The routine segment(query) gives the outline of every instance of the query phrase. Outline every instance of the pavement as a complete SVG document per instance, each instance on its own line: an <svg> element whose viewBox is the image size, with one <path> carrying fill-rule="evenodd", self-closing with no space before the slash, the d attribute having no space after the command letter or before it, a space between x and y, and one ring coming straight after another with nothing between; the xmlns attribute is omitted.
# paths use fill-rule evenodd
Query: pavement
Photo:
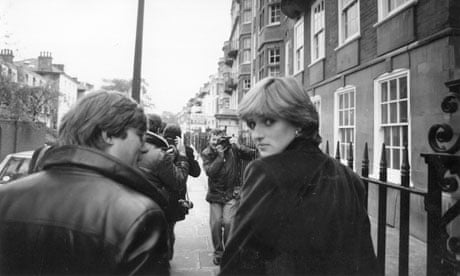
<svg viewBox="0 0 460 276"><path fill-rule="evenodd" d="M213 254L213 249L211 239L209 223L209 205L205 200L207 189L207 178L203 170L201 174L198 178L189 177L187 185L189 196L194 204L194 207L184 221L178 222L175 229L176 239L174 257L171 263L171 275L175 276L183 275L192 276L205 275L207 276L219 274L219 267L212 264ZM409 257L409 275L426 275L426 243L410 236ZM391 227L387 227L386 260L385 275L398 275L398 248L399 238L398 229ZM374 242L374 248L376 248L376 220L371 218L372 227L371 231Z"/></svg>

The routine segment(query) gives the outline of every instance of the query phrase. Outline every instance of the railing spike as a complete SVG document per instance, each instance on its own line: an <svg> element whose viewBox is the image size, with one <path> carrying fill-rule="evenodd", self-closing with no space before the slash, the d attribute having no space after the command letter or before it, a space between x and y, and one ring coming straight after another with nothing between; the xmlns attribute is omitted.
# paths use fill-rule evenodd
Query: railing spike
<svg viewBox="0 0 460 276"><path fill-rule="evenodd" d="M326 142L325 152L328 156L329 154L329 144L328 139Z"/></svg>
<svg viewBox="0 0 460 276"><path fill-rule="evenodd" d="M341 158L340 153L340 141L337 141L336 152L335 159L340 161Z"/></svg>
<svg viewBox="0 0 460 276"><path fill-rule="evenodd" d="M381 158L379 165L380 165L380 180L385 181L387 180L387 174L386 176L387 166L386 151L386 147L384 143L382 143Z"/></svg>
<svg viewBox="0 0 460 276"><path fill-rule="evenodd" d="M368 147L367 142L365 143L363 159L362 164L362 169L361 171L362 177L368 178L369 174L369 164L368 151ZM365 205L366 211L368 208L368 185L369 185L367 181L364 181L365 191Z"/></svg>

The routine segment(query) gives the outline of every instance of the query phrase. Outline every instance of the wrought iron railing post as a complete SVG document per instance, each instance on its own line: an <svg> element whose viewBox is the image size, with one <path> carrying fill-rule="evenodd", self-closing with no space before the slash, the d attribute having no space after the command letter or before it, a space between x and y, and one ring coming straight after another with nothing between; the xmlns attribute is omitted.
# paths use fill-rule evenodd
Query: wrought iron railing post
<svg viewBox="0 0 460 276"><path fill-rule="evenodd" d="M460 137L448 123L434 124L430 129L428 135L428 143L435 153L431 153L421 154L428 166L428 191L425 197L425 208L427 212L428 223L427 228L427 275L458 275L460 272L460 263L457 257L459 234L455 232L455 229L449 233L447 231L448 224L460 214L460 202L455 197L456 203L443 214L442 205L442 192L451 194L456 193L460 184L455 175L460 177L460 156L457 154L460 149ZM458 110L458 106L460 101L460 79L445 83L450 91L442 102L441 107L442 111L450 115Z"/></svg>
<svg viewBox="0 0 460 276"><path fill-rule="evenodd" d="M349 146L348 153L347 163L348 167L352 169L352 170L354 169L353 166L353 160L354 162L353 153L353 146L352 142L349 142Z"/></svg>
<svg viewBox="0 0 460 276"><path fill-rule="evenodd" d="M341 158L340 153L340 143L341 142L337 141L336 148L336 152L335 159L339 161L340 161Z"/></svg>
<svg viewBox="0 0 460 276"><path fill-rule="evenodd" d="M400 233L399 242L399 275L408 275L409 249L409 239L410 205L410 193L402 189L400 199L400 228L399 235ZM405 187L410 187L410 167L408 159L408 149L406 144L403 150L403 158L401 166L401 185Z"/></svg>
<svg viewBox="0 0 460 276"><path fill-rule="evenodd" d="M378 192L379 190L378 199L378 218L377 241L377 257L380 267L382 275L386 274L385 273L386 235L386 227L387 205L387 189L384 185L379 185ZM385 144L382 144L381 160L379 166L380 166L379 173L379 180L383 182L387 182L387 166L386 155Z"/></svg>
<svg viewBox="0 0 460 276"><path fill-rule="evenodd" d="M363 176L361 177L368 178L369 176L369 165L368 148L367 141L365 144L363 157L361 175ZM364 182L365 190L365 199L366 197L365 205L366 211L368 208L368 185L369 187L368 181L362 181Z"/></svg>

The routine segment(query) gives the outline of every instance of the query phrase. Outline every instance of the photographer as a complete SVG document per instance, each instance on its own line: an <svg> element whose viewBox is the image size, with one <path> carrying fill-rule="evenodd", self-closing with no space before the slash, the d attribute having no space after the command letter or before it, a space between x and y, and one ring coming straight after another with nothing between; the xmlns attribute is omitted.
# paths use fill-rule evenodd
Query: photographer
<svg viewBox="0 0 460 276"><path fill-rule="evenodd" d="M202 152L203 167L208 177L208 191L206 199L210 204L210 223L213 246L214 246L214 257L213 261L215 265L219 265L224 249L225 242L227 241L231 221L235 210L236 198L235 188L240 186L239 179L240 163L240 159L251 160L255 151L244 146L229 142L231 137L227 137L223 130L216 129L211 131L211 135L208 146Z"/></svg>

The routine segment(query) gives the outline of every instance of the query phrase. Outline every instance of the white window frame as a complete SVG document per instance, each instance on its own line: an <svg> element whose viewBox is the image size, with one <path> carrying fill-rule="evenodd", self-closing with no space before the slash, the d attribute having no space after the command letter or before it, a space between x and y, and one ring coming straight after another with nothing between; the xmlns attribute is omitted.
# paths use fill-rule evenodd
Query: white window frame
<svg viewBox="0 0 460 276"><path fill-rule="evenodd" d="M243 89L245 90L249 90L251 87L251 79L249 78L245 78L247 79L243 79Z"/></svg>
<svg viewBox="0 0 460 276"><path fill-rule="evenodd" d="M334 94L334 139L333 143L334 147L334 154L337 150L337 141L339 141L340 147L340 154L341 160L340 160L343 164L347 165L349 145L350 139L353 146L353 159L355 163L356 157L356 145L355 147L356 139L356 87L348 85L347 86L337 89ZM344 142L341 137L341 130L350 130L353 132L351 136L346 138ZM341 107L340 105L340 97L343 95L349 95L345 98L349 101L346 104L345 101ZM340 111L342 114L346 114L347 121L345 124L345 116L342 123L340 120Z"/></svg>
<svg viewBox="0 0 460 276"><path fill-rule="evenodd" d="M359 0L348 0L348 3L344 4L347 0L339 0L338 11L339 20L338 18L339 26L339 44L340 46L352 41L356 38L360 36L360 5ZM355 33L346 35L346 26L347 28L346 19L347 12L353 5L356 5L357 15L355 21L356 19L357 24L357 28Z"/></svg>
<svg viewBox="0 0 460 276"><path fill-rule="evenodd" d="M270 65L279 65L281 60L281 50L279 47L275 47L273 48L269 48L268 51L268 60L267 64ZM271 60L273 59L274 61L272 62Z"/></svg>
<svg viewBox="0 0 460 276"><path fill-rule="evenodd" d="M381 158L381 152L382 144L384 141L384 132L383 128L394 126L396 127L407 126L407 140L408 146L409 164L411 159L411 126L410 103L410 94L411 90L410 85L410 71L407 69L399 69L389 73L385 73L374 80L374 140L373 177L378 178L379 170L379 165ZM407 80L406 86L407 88L407 123L401 123L398 122L393 124L388 123L382 126L381 120L382 114L381 101L382 97L381 84L384 82L388 82L394 79L397 79L397 99L399 100L400 91L399 84L399 79L406 76ZM391 168L392 161L391 156L387 160L387 180L394 183L400 184L400 170L398 170ZM402 161L402 149L401 151L399 161L400 165ZM400 110L400 106L397 104L398 116L399 118ZM392 149L392 147L386 144L386 149ZM387 115L391 117L390 112ZM395 104L399 102L395 100ZM403 144L398 147L403 147ZM400 135L400 141L402 138Z"/></svg>
<svg viewBox="0 0 460 276"><path fill-rule="evenodd" d="M417 3L419 1L417 0L391 0L394 1L401 1L401 3L391 10L388 10L388 0L378 0L378 16L379 22L391 17L408 7Z"/></svg>
<svg viewBox="0 0 460 276"><path fill-rule="evenodd" d="M290 76L291 74L289 73L290 71L289 55L291 46L291 40L287 40L285 43L285 76Z"/></svg>
<svg viewBox="0 0 460 276"><path fill-rule="evenodd" d="M280 3L276 3L274 4L270 4L268 7L269 16L268 21L268 25L279 25L281 20L281 5Z"/></svg>
<svg viewBox="0 0 460 276"><path fill-rule="evenodd" d="M279 65L275 66L269 66L268 69L268 76L271 77L277 77L281 76L281 73Z"/></svg>
<svg viewBox="0 0 460 276"><path fill-rule="evenodd" d="M304 48L305 50L304 43L305 40L304 35L304 16L303 16L295 23L294 28L294 38L293 59L293 71L294 75L304 71Z"/></svg>
<svg viewBox="0 0 460 276"><path fill-rule="evenodd" d="M325 24L325 0L316 0L314 4L312 5L311 10L311 64L313 64L325 57L325 31L326 33ZM320 12L314 12L318 8Z"/></svg>

